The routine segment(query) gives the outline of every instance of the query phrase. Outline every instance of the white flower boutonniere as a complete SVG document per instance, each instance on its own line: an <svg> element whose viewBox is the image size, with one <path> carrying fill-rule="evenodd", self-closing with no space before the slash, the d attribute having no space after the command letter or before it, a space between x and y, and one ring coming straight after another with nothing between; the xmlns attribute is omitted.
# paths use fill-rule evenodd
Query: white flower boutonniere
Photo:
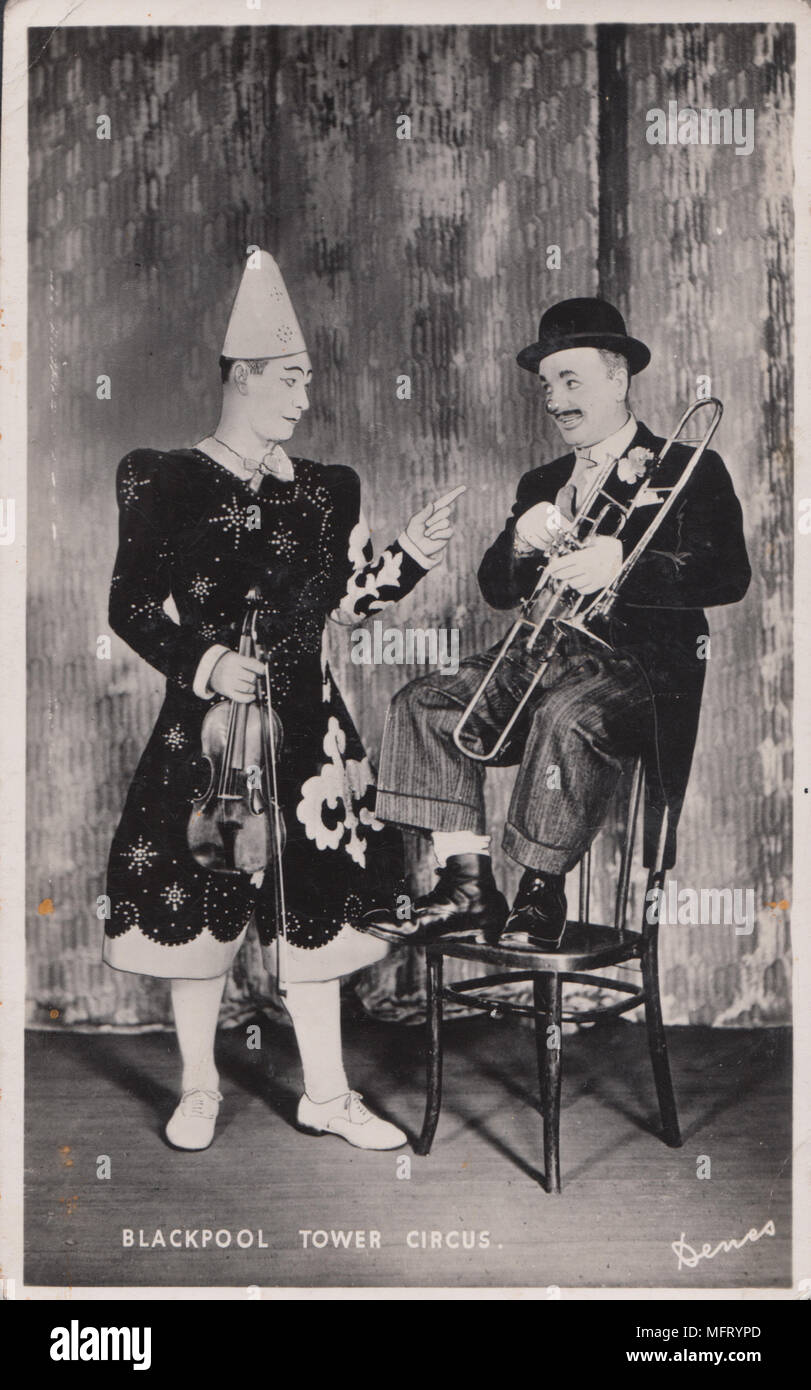
<svg viewBox="0 0 811 1390"><path fill-rule="evenodd" d="M645 477L650 470L649 465L655 456L652 451L642 446L638 446L630 450L628 454L619 461L618 468L618 477L623 483L632 484Z"/></svg>

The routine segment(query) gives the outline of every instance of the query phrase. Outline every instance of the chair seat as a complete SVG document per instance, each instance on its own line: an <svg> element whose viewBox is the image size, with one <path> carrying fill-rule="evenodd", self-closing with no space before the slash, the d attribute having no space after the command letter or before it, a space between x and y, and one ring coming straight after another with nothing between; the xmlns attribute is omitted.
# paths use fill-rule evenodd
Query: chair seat
<svg viewBox="0 0 811 1390"><path fill-rule="evenodd" d="M559 949L545 950L529 942L525 933L504 933L496 946L488 945L479 931L444 936L428 946L428 955L445 955L503 967L542 972L568 972L617 964L639 956L643 939L641 933L628 931L621 938L614 928L598 924L569 921Z"/></svg>

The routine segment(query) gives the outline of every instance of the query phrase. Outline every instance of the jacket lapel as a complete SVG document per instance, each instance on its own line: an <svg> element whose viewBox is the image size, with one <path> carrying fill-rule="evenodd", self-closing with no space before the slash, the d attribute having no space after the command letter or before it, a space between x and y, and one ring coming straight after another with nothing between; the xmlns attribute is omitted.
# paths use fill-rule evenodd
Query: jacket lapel
<svg viewBox="0 0 811 1390"><path fill-rule="evenodd" d="M638 422L638 427L635 435L630 444L626 453L636 447L645 447L657 452L662 439L653 434L649 428L642 422Z"/></svg>
<svg viewBox="0 0 811 1390"><path fill-rule="evenodd" d="M538 481L543 486L539 500L554 501L559 490L571 479L576 463L576 452L571 452L538 469ZM662 441L642 422L638 421L637 429L627 448L620 457L626 457L630 450L637 447L644 447L656 452ZM629 491L629 486L620 482L615 475L612 485L612 495L615 483L620 489L618 496L619 500L625 500L623 494Z"/></svg>
<svg viewBox="0 0 811 1390"><path fill-rule="evenodd" d="M543 470L543 477L544 491L549 495L542 500L554 501L558 492L570 479L574 470L576 459L574 451L554 461Z"/></svg>

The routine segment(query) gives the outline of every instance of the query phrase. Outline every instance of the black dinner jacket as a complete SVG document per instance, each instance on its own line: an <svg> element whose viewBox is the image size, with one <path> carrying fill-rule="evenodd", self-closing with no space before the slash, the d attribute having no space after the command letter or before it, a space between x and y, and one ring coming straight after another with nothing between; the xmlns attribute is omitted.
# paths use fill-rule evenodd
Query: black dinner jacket
<svg viewBox="0 0 811 1390"><path fill-rule="evenodd" d="M646 752L647 799L645 863L653 863L656 812L665 800L672 821L664 867L671 867L675 857L675 832L694 751L707 657L706 644L698 641L709 632L704 608L740 601L746 593L751 579L740 506L729 474L718 453L707 449L680 498L628 576L604 634L616 649L638 659L653 693L656 716L656 740ZM538 501L553 502L575 468L575 454L571 452L522 475L510 517L482 561L477 575L484 599L495 609L512 609L531 593L545 564L538 551L524 558L514 554L513 542L516 520ZM632 512L621 539L625 556L644 532L655 509L643 505ZM656 481L668 485L678 477L693 451L686 445L674 445ZM658 453L666 441L640 423L628 449L642 446ZM633 491L613 477L611 493L623 501Z"/></svg>

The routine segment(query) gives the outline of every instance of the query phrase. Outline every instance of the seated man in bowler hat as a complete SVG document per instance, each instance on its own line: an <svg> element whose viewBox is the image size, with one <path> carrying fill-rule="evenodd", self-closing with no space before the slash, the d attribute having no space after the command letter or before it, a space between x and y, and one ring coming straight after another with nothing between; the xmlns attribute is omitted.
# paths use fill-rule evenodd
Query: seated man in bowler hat
<svg viewBox="0 0 811 1390"><path fill-rule="evenodd" d="M566 925L565 875L577 864L601 826L626 760L642 752L646 770L645 864L653 864L663 809L669 812L664 868L674 865L676 829L694 750L706 663L706 607L737 602L746 594L751 575L742 528L742 514L729 474L718 454L707 449L680 498L630 573L601 634L610 646L603 649L577 633L566 636L498 761L518 768L503 839L504 852L525 869L511 910L493 878L484 810L484 767L458 750L451 735L498 647L462 661L456 678L431 674L412 681L396 695L387 714L375 810L379 819L430 831L439 870L434 888L415 902L410 922L367 925L419 942L480 925L492 943L506 926L544 948L559 946ZM629 335L619 310L598 298L575 298L556 304L541 317L538 340L518 353L518 365L537 376L546 406L567 446L565 454L522 475L511 515L480 563L478 578L483 597L494 609L512 609L533 592L543 568L582 594L592 594L610 582L651 519L656 487L674 482L693 451L686 445L674 445L650 489L644 487L620 537L598 534L580 550L550 557L549 547L573 515L602 464L618 461L609 481L614 496L631 498L640 471L660 450L665 440L636 419L629 404L629 382L651 360L647 346ZM502 664L466 730L484 749L500 733L534 667L516 644L511 659Z"/></svg>

